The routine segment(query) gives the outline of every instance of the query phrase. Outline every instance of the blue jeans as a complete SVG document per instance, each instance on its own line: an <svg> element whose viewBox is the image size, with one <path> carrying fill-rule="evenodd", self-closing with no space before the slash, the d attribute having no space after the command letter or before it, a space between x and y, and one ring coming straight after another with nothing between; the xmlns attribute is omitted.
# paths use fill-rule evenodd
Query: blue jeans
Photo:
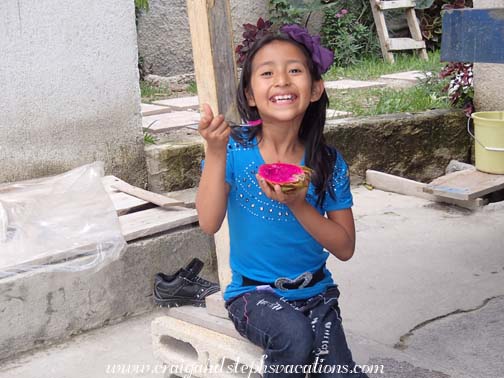
<svg viewBox="0 0 504 378"><path fill-rule="evenodd" d="M309 371L311 378L334 377L348 378L367 377L365 373L353 372L355 365L344 334L338 303L339 292L336 286L332 286L326 292L306 300L287 301L269 290L258 290L244 294L226 303L229 315L234 324L237 331L253 343L263 348L265 353L264 378L274 377L279 378L304 378Z"/></svg>

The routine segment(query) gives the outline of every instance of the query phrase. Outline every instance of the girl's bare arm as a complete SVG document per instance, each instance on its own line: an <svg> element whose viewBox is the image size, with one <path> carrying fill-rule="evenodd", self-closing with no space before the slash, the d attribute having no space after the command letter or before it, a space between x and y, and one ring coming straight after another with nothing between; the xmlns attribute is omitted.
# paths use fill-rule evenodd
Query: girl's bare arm
<svg viewBox="0 0 504 378"><path fill-rule="evenodd" d="M229 185L225 182L226 164L226 152L230 131L229 127L222 115L214 116L208 104L203 104L203 116L199 123L199 131L202 136L207 142L207 146L205 154L205 164L200 181L196 199L196 207L198 214L200 226L205 233L213 234L219 230L224 219L226 211L227 202L227 198L229 191Z"/></svg>

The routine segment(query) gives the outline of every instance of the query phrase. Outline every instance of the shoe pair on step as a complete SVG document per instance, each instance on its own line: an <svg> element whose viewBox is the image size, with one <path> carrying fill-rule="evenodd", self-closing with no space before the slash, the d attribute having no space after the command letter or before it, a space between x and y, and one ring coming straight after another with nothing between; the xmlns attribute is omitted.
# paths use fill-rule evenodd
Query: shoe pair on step
<svg viewBox="0 0 504 378"><path fill-rule="evenodd" d="M206 280L198 276L204 264L201 260L194 258L186 267L179 269L176 273L169 275L162 273L156 274L154 282L154 299L155 303L163 307L176 307L186 305L191 305L201 307L205 307L205 297L214 293L220 290L219 285Z"/></svg>

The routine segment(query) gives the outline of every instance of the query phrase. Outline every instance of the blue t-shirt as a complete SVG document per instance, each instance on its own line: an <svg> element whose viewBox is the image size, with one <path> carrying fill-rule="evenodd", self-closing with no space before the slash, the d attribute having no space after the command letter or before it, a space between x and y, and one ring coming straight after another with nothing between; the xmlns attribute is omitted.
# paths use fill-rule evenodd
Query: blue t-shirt
<svg viewBox="0 0 504 378"><path fill-rule="evenodd" d="M280 277L295 278L305 272L315 272L324 266L329 254L300 224L287 206L266 197L259 186L255 176L260 165L265 163L260 153L255 139L245 146L230 138L227 150L226 173L226 181L230 186L227 208L230 238L230 265L232 272L232 281L225 290L224 299L228 300L243 293L255 290L256 286L242 286L242 276L261 282L271 283ZM307 201L323 215L330 211L350 208L353 204L350 188L348 166L338 152L334 170L332 184L335 194L334 199L327 192L321 208L316 206L317 199L314 186L310 183L307 194ZM311 287L289 290L274 290L277 294L289 300L304 299L317 295L334 283L329 271L325 269L326 278ZM304 159L299 164L304 165Z"/></svg>

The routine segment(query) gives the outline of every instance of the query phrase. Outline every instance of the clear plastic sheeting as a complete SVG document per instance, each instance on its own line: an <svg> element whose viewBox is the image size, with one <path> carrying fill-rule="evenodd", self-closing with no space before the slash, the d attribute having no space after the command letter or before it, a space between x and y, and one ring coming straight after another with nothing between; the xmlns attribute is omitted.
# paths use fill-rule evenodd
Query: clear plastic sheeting
<svg viewBox="0 0 504 378"><path fill-rule="evenodd" d="M97 162L52 177L8 184L0 184L0 278L34 270L72 272L100 268L119 257L126 244L120 228L118 217L113 204L102 183L103 171L103 163Z"/></svg>

